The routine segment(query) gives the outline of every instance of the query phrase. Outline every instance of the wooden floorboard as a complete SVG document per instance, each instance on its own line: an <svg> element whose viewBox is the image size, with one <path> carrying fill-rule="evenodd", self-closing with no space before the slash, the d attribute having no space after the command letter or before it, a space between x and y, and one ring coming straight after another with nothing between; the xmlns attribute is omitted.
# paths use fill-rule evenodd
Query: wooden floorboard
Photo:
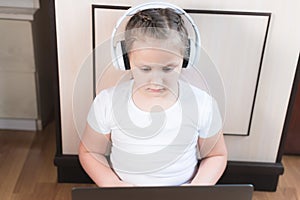
<svg viewBox="0 0 300 200"><path fill-rule="evenodd" d="M7 131L1 131L0 136L0 193L0 199L10 199L10 197L18 180L18 176L21 172L27 156L30 150L31 145L35 135L32 133L17 131L19 132Z"/></svg>
<svg viewBox="0 0 300 200"><path fill-rule="evenodd" d="M94 187L94 184L77 184L57 183L56 169L53 163L55 152L55 127L54 123L50 123L43 131L37 132L9 131L0 130L0 200L41 200L71 200L71 189L74 187ZM284 175L280 177L278 186L276 192L260 192L254 191L253 200L300 200L300 156L289 156L285 155L283 158L283 164L285 168Z"/></svg>

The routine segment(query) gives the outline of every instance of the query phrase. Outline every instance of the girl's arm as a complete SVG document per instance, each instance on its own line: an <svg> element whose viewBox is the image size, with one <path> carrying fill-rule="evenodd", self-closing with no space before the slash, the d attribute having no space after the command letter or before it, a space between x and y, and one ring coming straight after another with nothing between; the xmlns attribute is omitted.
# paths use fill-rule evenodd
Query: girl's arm
<svg viewBox="0 0 300 200"><path fill-rule="evenodd" d="M204 139L200 138L198 139L198 143L200 154L202 159L198 170L196 174L190 184L191 185L212 185L216 184L219 179L222 175L226 167L227 163L227 151L224 139L222 132L220 132L220 133L212 137Z"/></svg>
<svg viewBox="0 0 300 200"><path fill-rule="evenodd" d="M100 187L108 187L129 186L133 185L123 182L119 178L111 168L105 156L105 154L110 146L110 134L103 134L95 132L91 127L87 124L86 128L80 143L79 150L79 159L82 166L87 173L94 182Z"/></svg>

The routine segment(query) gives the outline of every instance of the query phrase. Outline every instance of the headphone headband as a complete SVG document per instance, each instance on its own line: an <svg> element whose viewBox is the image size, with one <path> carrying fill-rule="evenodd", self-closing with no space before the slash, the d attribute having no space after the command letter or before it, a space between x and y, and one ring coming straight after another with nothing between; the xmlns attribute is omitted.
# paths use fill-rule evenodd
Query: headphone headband
<svg viewBox="0 0 300 200"><path fill-rule="evenodd" d="M176 13L183 15L187 18L190 23L191 24L195 34L195 42L194 40L195 46L195 52L193 60L190 62L194 63L198 60L200 52L201 45L200 34L198 29L192 18L181 8L175 5L169 3L161 2L153 2L151 3L146 3L138 5L139 6L132 7L126 11L122 17L118 20L114 29L111 36L111 53L114 65L121 69L121 67L118 62L114 61L118 59L117 56L116 44L114 40L115 37L119 27L126 17L131 16L132 16L137 13L144 10L154 8L152 9L159 8L163 8L161 9L169 8L173 9Z"/></svg>

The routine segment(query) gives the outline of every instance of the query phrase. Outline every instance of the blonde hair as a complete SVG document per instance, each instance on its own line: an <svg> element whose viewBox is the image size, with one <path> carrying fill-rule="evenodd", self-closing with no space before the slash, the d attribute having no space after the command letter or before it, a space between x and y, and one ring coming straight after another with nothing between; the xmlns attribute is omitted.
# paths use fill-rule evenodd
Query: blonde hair
<svg viewBox="0 0 300 200"><path fill-rule="evenodd" d="M140 11L131 17L126 26L125 33L125 43L126 51L130 52L135 41L143 40L147 37L164 40L173 39L174 33L178 36L179 40L177 40L177 44L180 49L180 52L184 58L187 58L189 53L188 52L189 46L188 33L183 20L180 14L176 13L173 9L167 8L166 9L160 8L153 9L148 9Z"/></svg>

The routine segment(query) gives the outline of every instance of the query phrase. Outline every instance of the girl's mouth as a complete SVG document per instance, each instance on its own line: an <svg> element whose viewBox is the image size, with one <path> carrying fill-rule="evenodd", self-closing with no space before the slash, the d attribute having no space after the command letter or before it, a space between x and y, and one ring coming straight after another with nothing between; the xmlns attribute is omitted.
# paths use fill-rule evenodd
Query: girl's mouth
<svg viewBox="0 0 300 200"><path fill-rule="evenodd" d="M163 88L147 88L147 92L148 91L152 93L161 93L165 91L165 89Z"/></svg>

